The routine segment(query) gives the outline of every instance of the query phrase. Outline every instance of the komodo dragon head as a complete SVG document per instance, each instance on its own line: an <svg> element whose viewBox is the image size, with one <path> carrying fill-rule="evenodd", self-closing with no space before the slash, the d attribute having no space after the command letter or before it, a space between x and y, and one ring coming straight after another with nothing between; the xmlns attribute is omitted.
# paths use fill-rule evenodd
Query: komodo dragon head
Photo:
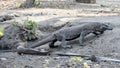
<svg viewBox="0 0 120 68"><path fill-rule="evenodd" d="M100 29L103 31L108 30L112 30L114 28L109 24L101 24Z"/></svg>

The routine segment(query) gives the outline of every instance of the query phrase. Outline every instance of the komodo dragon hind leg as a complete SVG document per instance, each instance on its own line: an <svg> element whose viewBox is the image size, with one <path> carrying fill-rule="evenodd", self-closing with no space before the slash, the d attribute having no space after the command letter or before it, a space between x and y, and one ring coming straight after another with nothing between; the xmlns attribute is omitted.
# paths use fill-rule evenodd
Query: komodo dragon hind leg
<svg viewBox="0 0 120 68"><path fill-rule="evenodd" d="M103 34L104 32L105 31L100 31L100 34Z"/></svg>
<svg viewBox="0 0 120 68"><path fill-rule="evenodd" d="M53 41L49 43L49 47L51 48L55 48L59 46L55 46L54 43L58 40L56 39L54 40Z"/></svg>

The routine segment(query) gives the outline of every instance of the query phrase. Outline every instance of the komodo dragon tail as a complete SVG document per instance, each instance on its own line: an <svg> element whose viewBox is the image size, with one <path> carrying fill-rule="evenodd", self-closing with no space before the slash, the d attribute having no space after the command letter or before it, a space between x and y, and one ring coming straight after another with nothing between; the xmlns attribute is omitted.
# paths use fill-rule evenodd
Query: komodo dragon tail
<svg viewBox="0 0 120 68"><path fill-rule="evenodd" d="M47 37L42 40L36 42L30 46L28 47L33 48L34 48L42 45L52 41L56 38L55 37L53 34Z"/></svg>

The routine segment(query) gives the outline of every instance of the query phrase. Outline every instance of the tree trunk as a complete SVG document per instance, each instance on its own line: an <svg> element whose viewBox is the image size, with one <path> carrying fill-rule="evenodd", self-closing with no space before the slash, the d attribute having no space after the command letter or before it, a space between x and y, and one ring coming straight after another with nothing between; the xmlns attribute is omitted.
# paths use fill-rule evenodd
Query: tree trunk
<svg viewBox="0 0 120 68"><path fill-rule="evenodd" d="M96 0L76 0L76 2L83 3L89 3L93 4L96 3Z"/></svg>
<svg viewBox="0 0 120 68"><path fill-rule="evenodd" d="M33 6L35 1L36 0L27 0L19 7L25 8L29 8Z"/></svg>

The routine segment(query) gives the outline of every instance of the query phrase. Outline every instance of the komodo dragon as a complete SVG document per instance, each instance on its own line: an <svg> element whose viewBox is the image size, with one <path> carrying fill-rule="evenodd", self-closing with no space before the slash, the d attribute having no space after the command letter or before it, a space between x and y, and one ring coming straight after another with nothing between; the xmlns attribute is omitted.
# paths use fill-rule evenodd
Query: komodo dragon
<svg viewBox="0 0 120 68"><path fill-rule="evenodd" d="M73 39L79 38L79 42L82 47L84 45L83 42L85 36L91 33L95 34L96 35L103 34L105 30L112 30L113 29L110 25L97 22L93 22L89 23L86 23L81 25L68 27L60 29L60 30L54 32L50 35L42 40L35 43L28 47L34 48L40 46L49 42L50 42L49 47L52 48L57 47L53 44L57 41L61 41L61 43L62 41L61 46L65 47L63 46L66 46L66 42L70 40L75 40Z"/></svg>

